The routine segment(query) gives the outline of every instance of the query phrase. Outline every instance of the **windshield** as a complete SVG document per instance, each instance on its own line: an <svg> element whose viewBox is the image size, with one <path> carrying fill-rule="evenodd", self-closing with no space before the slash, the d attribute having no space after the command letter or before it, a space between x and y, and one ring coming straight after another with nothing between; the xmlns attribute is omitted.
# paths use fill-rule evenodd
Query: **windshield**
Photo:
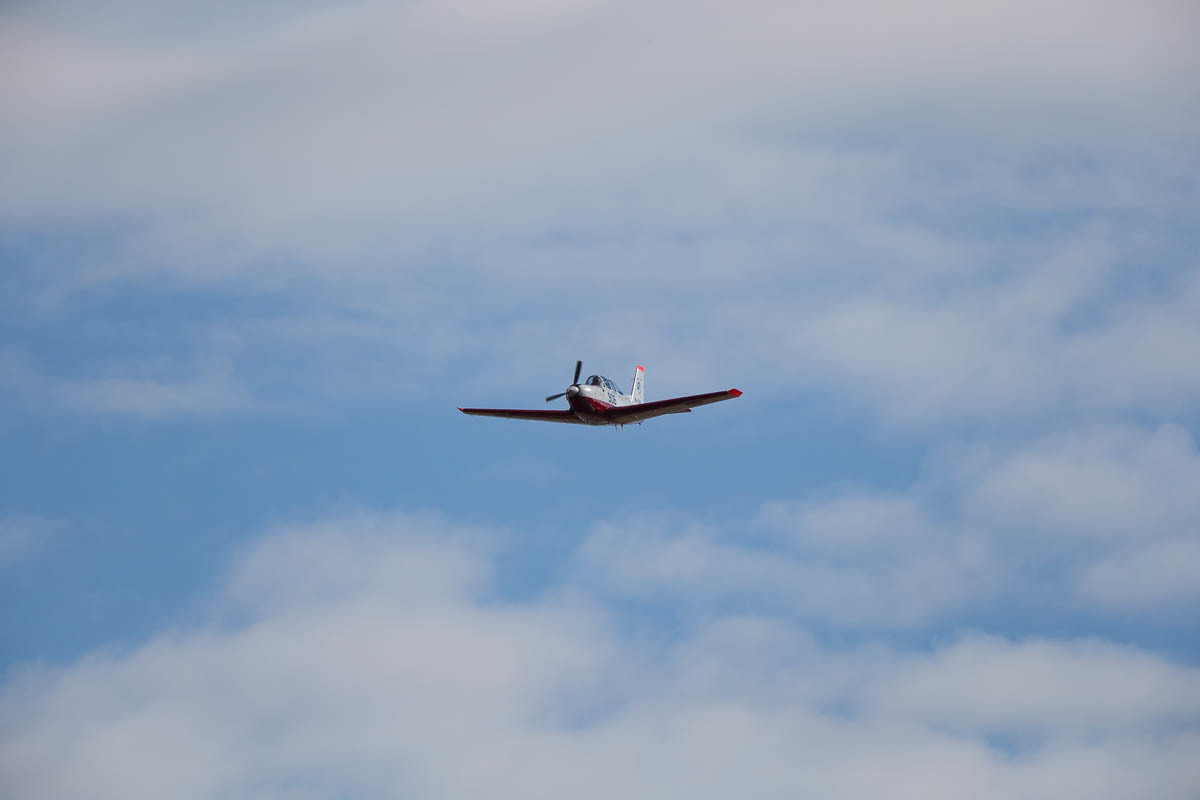
<svg viewBox="0 0 1200 800"><path fill-rule="evenodd" d="M607 388L613 392L620 393L619 389L617 387L610 379L597 375L591 375L586 382L587 385Z"/></svg>

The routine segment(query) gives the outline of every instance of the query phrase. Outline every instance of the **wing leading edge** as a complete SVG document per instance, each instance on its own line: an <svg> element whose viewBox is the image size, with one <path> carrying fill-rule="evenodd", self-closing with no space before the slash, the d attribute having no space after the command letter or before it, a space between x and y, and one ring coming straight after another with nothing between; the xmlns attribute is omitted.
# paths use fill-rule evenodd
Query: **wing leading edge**
<svg viewBox="0 0 1200 800"><path fill-rule="evenodd" d="M566 410L535 410L501 409L463 408L459 407L460 411L465 414L554 422L573 424L583 424L572 411Z"/></svg>
<svg viewBox="0 0 1200 800"><path fill-rule="evenodd" d="M625 406L610 408L606 414L615 424L625 424L637 422L654 417L669 414L690 412L692 408L735 398L741 396L742 392L736 388L731 390L694 395Z"/></svg>

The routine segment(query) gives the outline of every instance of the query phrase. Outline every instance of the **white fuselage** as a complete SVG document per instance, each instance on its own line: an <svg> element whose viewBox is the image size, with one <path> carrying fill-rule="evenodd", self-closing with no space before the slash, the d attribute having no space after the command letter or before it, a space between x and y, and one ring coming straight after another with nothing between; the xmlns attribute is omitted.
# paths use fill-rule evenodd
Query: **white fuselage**
<svg viewBox="0 0 1200 800"><path fill-rule="evenodd" d="M585 382L568 387L566 396L571 409L583 423L597 425L612 424L605 414L608 409L615 407L633 405L635 401L632 395L627 395L621 392L612 381L602 376L592 375Z"/></svg>

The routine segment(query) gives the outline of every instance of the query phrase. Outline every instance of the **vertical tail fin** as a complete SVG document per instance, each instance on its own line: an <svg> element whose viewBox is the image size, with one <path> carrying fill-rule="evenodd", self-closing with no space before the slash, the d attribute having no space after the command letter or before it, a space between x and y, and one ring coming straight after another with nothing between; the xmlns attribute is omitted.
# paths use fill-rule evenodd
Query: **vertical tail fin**
<svg viewBox="0 0 1200 800"><path fill-rule="evenodd" d="M631 391L631 396L633 404L640 404L644 402L644 368L640 365L636 368Z"/></svg>

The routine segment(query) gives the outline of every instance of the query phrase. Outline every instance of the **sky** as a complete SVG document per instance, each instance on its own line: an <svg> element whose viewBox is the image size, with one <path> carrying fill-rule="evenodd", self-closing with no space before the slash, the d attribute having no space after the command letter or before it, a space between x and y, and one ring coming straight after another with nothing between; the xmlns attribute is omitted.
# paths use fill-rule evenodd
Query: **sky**
<svg viewBox="0 0 1200 800"><path fill-rule="evenodd" d="M1193 797L1200 773L1200 218L1200 8L1184 0L741 2L545 0L283 3L19 0L0 7L0 782L17 798L731 797ZM738 387L739 399L617 430L462 417L457 406L537 407L568 384L576 361L625 387L644 364L648 400Z"/></svg>

